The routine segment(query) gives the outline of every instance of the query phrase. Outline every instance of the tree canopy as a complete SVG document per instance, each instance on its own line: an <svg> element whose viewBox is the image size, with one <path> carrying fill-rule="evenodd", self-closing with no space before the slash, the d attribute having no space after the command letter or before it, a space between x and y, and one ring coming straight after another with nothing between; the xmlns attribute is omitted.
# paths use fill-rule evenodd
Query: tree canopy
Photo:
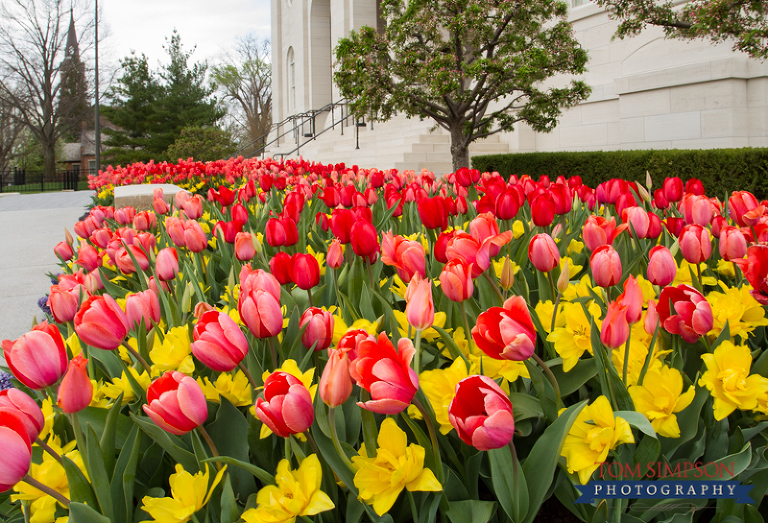
<svg viewBox="0 0 768 523"><path fill-rule="evenodd" d="M215 125L226 113L213 95L213 87L206 84L206 62L189 64L193 51L183 51L179 35L174 31L166 48L169 61L156 72L149 68L147 56L131 56L121 61L122 75L106 95L110 103L102 109L104 117L120 129L104 130L108 137L105 143L109 148L104 154L117 164L152 159L160 160L171 159L167 150L180 136L184 127L205 127Z"/></svg>
<svg viewBox="0 0 768 523"><path fill-rule="evenodd" d="M567 4L554 0L408 0L384 0L381 5L385 22L383 32L366 26L340 41L336 49L336 71L333 77L343 95L351 100L354 113L385 121L398 112L432 118L440 126L450 132L454 169L468 165L468 146L473 141L503 131L511 131L517 122L526 122L536 131L549 132L555 127L562 110L585 100L591 89L580 80L545 82L556 75L580 74L586 70L587 54L574 37L571 26L567 21Z"/></svg>
<svg viewBox="0 0 768 523"><path fill-rule="evenodd" d="M609 8L612 16L620 21L616 34L621 38L638 34L649 25L663 27L667 36L692 39L699 38L709 39L714 43L732 41L734 50L743 52L754 58L763 59L768 58L768 4L763 0L701 0L688 2L683 7L676 7L677 2L668 0L597 0L598 5Z"/></svg>

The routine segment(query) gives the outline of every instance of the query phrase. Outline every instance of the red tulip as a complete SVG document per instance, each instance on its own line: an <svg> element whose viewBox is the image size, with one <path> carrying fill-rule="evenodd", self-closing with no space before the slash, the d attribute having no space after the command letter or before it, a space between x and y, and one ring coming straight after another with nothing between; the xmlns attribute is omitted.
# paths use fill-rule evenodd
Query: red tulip
<svg viewBox="0 0 768 523"><path fill-rule="evenodd" d="M324 369L320 381L318 390L321 398L328 406L335 407L342 405L348 399L352 392L354 384L349 371L350 364L349 353L343 350L329 350L329 357Z"/></svg>
<svg viewBox="0 0 768 523"><path fill-rule="evenodd" d="M301 340L303 345L309 350L314 346L314 351L319 351L327 349L330 345L332 341L335 321L333 315L328 311L315 307L309 307L302 315L300 321L300 328L304 328Z"/></svg>
<svg viewBox="0 0 768 523"><path fill-rule="evenodd" d="M102 265L103 259L98 250L92 246L86 244L81 246L78 252L78 257L75 263L79 265L89 272Z"/></svg>
<svg viewBox="0 0 768 523"><path fill-rule="evenodd" d="M558 215L564 215L571 211L573 203L573 196L568 185L561 183L557 183L550 185L549 190L554 202L555 212Z"/></svg>
<svg viewBox="0 0 768 523"><path fill-rule="evenodd" d="M764 305L768 305L768 246L760 245L757 245L748 247L746 255L746 259L733 260L740 268L750 285L754 289L749 292L758 302Z"/></svg>
<svg viewBox="0 0 768 523"><path fill-rule="evenodd" d="M3 340L2 345L4 355L9 368L15 377L22 383L32 389L43 389L58 382L66 371L68 363L68 358L63 338L56 327L44 321L15 341Z"/></svg>
<svg viewBox="0 0 768 523"><path fill-rule="evenodd" d="M611 349L615 349L624 345L630 334L630 328L627 319L627 306L615 300L608 305L606 316L603 320L600 335L601 342L607 347Z"/></svg>
<svg viewBox="0 0 768 523"><path fill-rule="evenodd" d="M441 231L447 227L448 223L448 213L443 198L439 196L431 198L426 197L421 199L417 202L417 208L420 219L425 228L430 229L434 229Z"/></svg>
<svg viewBox="0 0 768 523"><path fill-rule="evenodd" d="M732 218L737 222L739 226L747 226L743 216L760 205L758 201L753 194L747 191L737 191L732 193L728 201L728 207Z"/></svg>
<svg viewBox="0 0 768 523"><path fill-rule="evenodd" d="M519 296L513 296L506 301L502 307L493 307L478 316L476 326L472 328L471 334L476 345L486 354L492 358L502 360L524 361L532 356L536 342L536 332L525 300Z"/></svg>
<svg viewBox="0 0 768 523"><path fill-rule="evenodd" d="M178 255L175 249L170 246L159 251L156 258L156 273L159 279L165 281L174 280L179 271Z"/></svg>
<svg viewBox="0 0 768 523"><path fill-rule="evenodd" d="M431 281L423 279L417 275L409 282L405 296L407 304L406 307L406 317L409 324L417 330L423 330L431 327L434 322L434 306Z"/></svg>
<svg viewBox="0 0 768 523"><path fill-rule="evenodd" d="M208 367L217 372L229 372L235 369L248 353L249 347L247 339L236 323L226 314L216 310L210 310L200 315L193 331L193 342L190 347L195 357Z"/></svg>
<svg viewBox="0 0 768 523"><path fill-rule="evenodd" d="M311 426L314 419L314 410L310 393L300 380L292 375L281 371L274 372L265 380L263 398L258 398L255 407L256 416L276 435L286 438L293 434L303 433Z"/></svg>
<svg viewBox="0 0 768 523"><path fill-rule="evenodd" d="M648 230L645 238L653 239L657 239L661 234L663 230L661 219L656 214L652 212L648 212L649 224Z"/></svg>
<svg viewBox="0 0 768 523"><path fill-rule="evenodd" d="M110 295L106 294L102 296L92 296L83 304L74 319L75 330L82 342L94 347L105 350L113 350L117 348L126 336L129 329L126 315L114 299Z"/></svg>
<svg viewBox="0 0 768 523"><path fill-rule="evenodd" d="M236 236L239 232L242 232L243 222L237 220L233 220L229 222L219 221L215 226L213 232L214 237L221 235L226 243L234 244Z"/></svg>
<svg viewBox="0 0 768 523"><path fill-rule="evenodd" d="M380 248L376 229L369 221L357 221L352 227L350 235L351 246L356 255L360 256L370 263L375 262Z"/></svg>
<svg viewBox="0 0 768 523"><path fill-rule="evenodd" d="M700 225L686 225L681 232L679 238L680 249L684 257L689 263L697 265L709 259L711 252L711 241L709 235L709 231Z"/></svg>
<svg viewBox="0 0 768 523"><path fill-rule="evenodd" d="M338 350L343 350L349 353L350 357L350 361L354 361L357 357L358 348L360 343L365 340L368 340L376 342L376 338L363 329L353 329L347 331L341 338L336 348Z"/></svg>
<svg viewBox="0 0 768 523"><path fill-rule="evenodd" d="M379 414L398 414L407 408L418 389L418 376L410 366L415 350L410 339L401 337L396 350L385 333L381 333L376 340L364 339L358 343L357 356L350 366L350 374L358 385L370 393L372 399L364 403L358 401L358 406Z"/></svg>
<svg viewBox="0 0 768 523"><path fill-rule="evenodd" d="M590 267L595 283L602 287L607 288L617 284L621 281L622 267L620 256L610 245L604 245L593 252L590 258Z"/></svg>
<svg viewBox="0 0 768 523"><path fill-rule="evenodd" d="M440 234L437 239L434 246L434 255L437 260L442 263L447 263L448 259L446 250L451 240L453 239L455 231L448 231Z"/></svg>
<svg viewBox="0 0 768 523"><path fill-rule="evenodd" d="M659 209L665 209L669 207L670 203L667 199L665 194L662 188L658 188L654 193L654 197L653 202L655 206Z"/></svg>
<svg viewBox="0 0 768 523"><path fill-rule="evenodd" d="M131 330L139 329L142 321L147 332L156 324L160 323L161 318L160 305L158 295L153 291L148 289L144 291L128 295L125 302L126 316Z"/></svg>
<svg viewBox="0 0 768 523"><path fill-rule="evenodd" d="M662 188L664 195L665 199L669 202L677 202L681 200L683 195L683 183L681 179L677 177L672 178L666 178L663 183Z"/></svg>
<svg viewBox="0 0 768 523"><path fill-rule="evenodd" d="M9 409L14 411L18 414L26 429L30 441L34 442L44 427L45 423L45 418L40 407L35 400L25 393L18 389L14 388L4 390L0 391L0 409Z"/></svg>
<svg viewBox="0 0 768 523"><path fill-rule="evenodd" d="M353 212L346 209L334 209L332 212L330 222L330 227L333 234L343 244L348 244L351 240L351 230L355 222L355 217Z"/></svg>
<svg viewBox="0 0 768 523"><path fill-rule="evenodd" d="M280 251L269 261L270 271L281 285L285 285L293 282L292 277L292 257L285 252Z"/></svg>
<svg viewBox="0 0 768 523"><path fill-rule="evenodd" d="M531 206L531 213L534 224L541 227L546 227L552 224L555 214L555 203L551 194L547 191L546 191L533 198L530 204Z"/></svg>
<svg viewBox="0 0 768 523"><path fill-rule="evenodd" d="M502 220L509 220L514 219L518 212L523 200L520 192L519 192L513 188L511 188L504 191L496 200L496 217Z"/></svg>
<svg viewBox="0 0 768 523"><path fill-rule="evenodd" d="M549 272L559 265L560 257L557 246L552 238L547 233L542 233L534 236L530 241L528 251L529 259L536 269L541 272Z"/></svg>
<svg viewBox="0 0 768 523"><path fill-rule="evenodd" d="M147 404L143 406L145 413L160 427L174 435L184 435L205 422L208 412L205 396L200 386L195 379L177 371L168 371L159 378L152 382L147 391Z"/></svg>
<svg viewBox="0 0 768 523"><path fill-rule="evenodd" d="M231 209L231 215L233 221L238 221L244 224L248 222L249 216L246 207L239 203L233 205Z"/></svg>
<svg viewBox="0 0 768 523"><path fill-rule="evenodd" d="M115 263L123 274L129 274L137 272L137 263L139 270L144 271L148 270L150 263L147 254L140 248L134 245L127 245L118 249L115 255Z"/></svg>
<svg viewBox="0 0 768 523"><path fill-rule="evenodd" d="M316 258L310 254L306 253L296 253L291 259L291 276L294 283L300 288L304 290L308 290L318 285L320 278L320 269L319 264Z"/></svg>
<svg viewBox="0 0 768 523"><path fill-rule="evenodd" d="M25 477L30 470L32 449L27 431L18 411L4 408L0 408L0 446L3 450L3 465L0 469L0 492L4 492L10 489Z"/></svg>
<svg viewBox="0 0 768 523"><path fill-rule="evenodd" d="M69 367L60 384L57 395L57 405L66 413L71 414L83 410L90 404L93 397L93 386L90 380L86 367L88 360L83 357L82 354L78 354L69 363Z"/></svg>
<svg viewBox="0 0 768 523"><path fill-rule="evenodd" d="M460 302L470 298L473 294L474 288L472 277L472 270L471 265L466 262L461 258L456 258L449 261L444 267L440 277L441 289L446 296L453 301Z"/></svg>
<svg viewBox="0 0 768 523"><path fill-rule="evenodd" d="M680 285L676 287L669 286L664 288L660 294L657 309L662 328L671 334L680 334L684 340L690 343L696 342L700 336L707 334L713 328L713 313L710 305L701 293L689 285Z"/></svg>
<svg viewBox="0 0 768 523"><path fill-rule="evenodd" d="M702 181L698 179L692 178L687 181L685 185L685 192L697 195L705 195L705 192Z"/></svg>
<svg viewBox="0 0 768 523"><path fill-rule="evenodd" d="M483 451L504 447L512 440L514 429L513 407L508 397L495 382L486 376L474 375L463 379L457 384L454 398L451 401L448 411L450 424L456 429L458 435L465 443Z"/></svg>
<svg viewBox="0 0 768 523"><path fill-rule="evenodd" d="M685 224L683 218L666 217L664 224L670 234L674 237L678 237L682 230Z"/></svg>

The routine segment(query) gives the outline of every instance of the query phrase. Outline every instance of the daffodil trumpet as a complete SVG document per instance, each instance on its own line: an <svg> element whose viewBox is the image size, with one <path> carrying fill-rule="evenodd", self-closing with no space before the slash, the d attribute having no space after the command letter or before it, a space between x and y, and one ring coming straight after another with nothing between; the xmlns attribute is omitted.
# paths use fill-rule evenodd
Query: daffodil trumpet
<svg viewBox="0 0 768 523"><path fill-rule="evenodd" d="M151 368L143 357L132 347L130 345L127 341L123 340L121 344L128 352L136 358L136 359L144 368L149 375L152 376Z"/></svg>

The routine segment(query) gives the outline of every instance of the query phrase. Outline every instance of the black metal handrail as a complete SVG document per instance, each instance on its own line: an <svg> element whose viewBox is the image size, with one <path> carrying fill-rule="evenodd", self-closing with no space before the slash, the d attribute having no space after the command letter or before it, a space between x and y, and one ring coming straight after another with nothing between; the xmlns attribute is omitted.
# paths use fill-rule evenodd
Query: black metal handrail
<svg viewBox="0 0 768 523"><path fill-rule="evenodd" d="M299 151L301 147L314 140L319 136L326 132L334 129L336 125L338 125L355 116L351 113L346 116L342 118L337 122L334 121L330 127L326 127L325 129L318 133L313 134L313 136L304 142L300 144L293 150L285 153L279 153L275 155L275 157L279 156L283 161L287 155L288 156ZM356 127L356 137L358 132L357 125Z"/></svg>

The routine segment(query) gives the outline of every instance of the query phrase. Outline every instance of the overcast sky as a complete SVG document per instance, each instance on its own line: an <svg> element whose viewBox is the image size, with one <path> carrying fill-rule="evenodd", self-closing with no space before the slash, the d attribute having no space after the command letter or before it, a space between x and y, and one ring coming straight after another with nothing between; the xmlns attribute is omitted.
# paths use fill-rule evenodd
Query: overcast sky
<svg viewBox="0 0 768 523"><path fill-rule="evenodd" d="M103 62L117 64L119 59L129 55L131 50L148 55L150 67L157 67L159 62L166 62L166 54L163 48L166 37L170 37L174 28L178 30L183 48L189 50L196 45L196 50L192 58L195 63L207 59L210 64L226 50L233 47L238 37L252 33L259 38L270 37L270 0L98 0L101 11L101 32L100 56Z"/></svg>

